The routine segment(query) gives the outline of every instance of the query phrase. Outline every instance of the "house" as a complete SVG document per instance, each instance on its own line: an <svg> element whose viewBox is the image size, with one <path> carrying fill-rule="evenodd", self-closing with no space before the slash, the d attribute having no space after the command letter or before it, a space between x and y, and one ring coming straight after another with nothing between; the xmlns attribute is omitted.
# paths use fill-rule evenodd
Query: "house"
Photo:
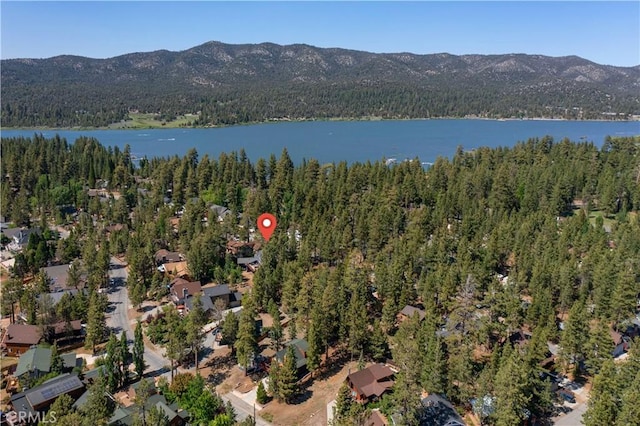
<svg viewBox="0 0 640 426"><path fill-rule="evenodd" d="M226 207L214 204L209 207L212 214L212 217L217 218L218 222L222 222L228 215L232 214L231 210L230 210Z"/></svg>
<svg viewBox="0 0 640 426"><path fill-rule="evenodd" d="M50 287L50 291L55 292L60 291L69 288L68 281L71 264L60 265L47 267L42 268L41 271L44 272L51 282Z"/></svg>
<svg viewBox="0 0 640 426"><path fill-rule="evenodd" d="M186 261L182 261L178 262L168 262L161 265L158 268L159 271L176 277L184 278L189 276L188 265Z"/></svg>
<svg viewBox="0 0 640 426"><path fill-rule="evenodd" d="M382 414L378 408L371 410L371 413L364 423L364 426L387 426L388 424L386 417Z"/></svg>
<svg viewBox="0 0 640 426"><path fill-rule="evenodd" d="M465 426L465 423L456 411L452 404L445 397L435 394L431 394L421 400L420 417L420 426Z"/></svg>
<svg viewBox="0 0 640 426"><path fill-rule="evenodd" d="M394 383L393 378L395 373L388 366L378 363L370 366L364 369L348 375L346 381L352 392L352 396L355 401L362 403L367 403L378 399L393 387Z"/></svg>
<svg viewBox="0 0 640 426"><path fill-rule="evenodd" d="M154 407L160 410L165 416L169 426L181 426L186 425L189 417L189 413L179 407L178 403L169 404L164 396L159 394L153 394L145 401L144 406L147 411ZM111 418L108 420L107 425L112 426L116 426L133 425L136 417L139 417L139 412L140 408L134 405L127 407L118 407L114 412Z"/></svg>
<svg viewBox="0 0 640 426"><path fill-rule="evenodd" d="M260 250L255 252L254 256L248 257L237 257L237 264L244 269L251 272L255 272L261 264L262 260L262 251Z"/></svg>
<svg viewBox="0 0 640 426"><path fill-rule="evenodd" d="M27 379L37 379L51 372L52 349L43 347L33 347L20 356L14 375L21 380ZM72 353L60 354L63 364L63 372L69 372L75 368L82 366L82 358L78 358L76 354Z"/></svg>
<svg viewBox="0 0 640 426"><path fill-rule="evenodd" d="M75 320L68 323L64 321L53 324L49 326L50 331L51 333L50 340L57 343L64 342L68 340L72 340L76 338L82 337L84 334L84 330L82 326L81 320Z"/></svg>
<svg viewBox="0 0 640 426"><path fill-rule="evenodd" d="M1 233L11 240L7 245L7 249L14 252L18 252L28 245L29 238L32 233L40 234L40 228L11 228L9 229L2 229Z"/></svg>
<svg viewBox="0 0 640 426"><path fill-rule="evenodd" d="M10 355L14 356L22 354L40 342L42 338L40 327L34 325L22 324L17 324L9 324L3 336L1 346Z"/></svg>
<svg viewBox="0 0 640 426"><path fill-rule="evenodd" d="M68 294L73 297L79 293L78 289L73 288L71 289L66 289L38 295L37 298L39 301L45 298L48 298L52 305L52 306L56 306L64 296L64 295Z"/></svg>
<svg viewBox="0 0 640 426"><path fill-rule="evenodd" d="M18 364L14 375L21 380L25 378L36 379L45 375L51 371L51 357L52 351L50 348L38 347L30 349L20 356Z"/></svg>
<svg viewBox="0 0 640 426"><path fill-rule="evenodd" d="M233 256L240 257L249 257L254 255L254 250L257 250L258 243L253 241L249 242L232 240L227 242L226 252Z"/></svg>
<svg viewBox="0 0 640 426"><path fill-rule="evenodd" d="M408 305L407 305L399 312L398 317L399 322L402 322L407 320L417 314L419 316L421 321L424 319L426 314L424 310Z"/></svg>
<svg viewBox="0 0 640 426"><path fill-rule="evenodd" d="M615 358L625 353L628 349L628 342L624 338L622 334L612 329L609 330L609 331L612 342L612 348L613 346L612 354L614 358Z"/></svg>
<svg viewBox="0 0 640 426"><path fill-rule="evenodd" d="M186 298L190 296L194 296L202 293L201 285L200 281L191 282L186 280L182 278L176 278L169 284L170 288L169 295L172 301L178 306L183 306Z"/></svg>
<svg viewBox="0 0 640 426"><path fill-rule="evenodd" d="M84 385L76 375L68 374L62 374L38 386L20 393L16 394L11 397L11 403L13 410L19 413L24 413L21 418L41 418L55 400L60 396L64 394L68 394L74 399L78 398L84 391Z"/></svg>
<svg viewBox="0 0 640 426"><path fill-rule="evenodd" d="M143 382L143 380L134 383L130 385L127 394L130 400L135 400L138 389ZM148 385L148 392L149 396L157 394L158 390L155 385L154 381L147 381L146 379L144 380Z"/></svg>
<svg viewBox="0 0 640 426"><path fill-rule="evenodd" d="M154 256L155 261L157 265L162 265L171 262L180 262L184 260L183 256L180 253L176 252L169 251L165 249L161 249L156 252Z"/></svg>
<svg viewBox="0 0 640 426"><path fill-rule="evenodd" d="M296 366L299 379L304 376L307 372L307 354L309 345L307 341L303 339L295 339L285 344L285 348L284 348L277 352L275 354L272 361L278 362L283 365L285 358L288 349L291 345L294 349L294 353L296 358Z"/></svg>

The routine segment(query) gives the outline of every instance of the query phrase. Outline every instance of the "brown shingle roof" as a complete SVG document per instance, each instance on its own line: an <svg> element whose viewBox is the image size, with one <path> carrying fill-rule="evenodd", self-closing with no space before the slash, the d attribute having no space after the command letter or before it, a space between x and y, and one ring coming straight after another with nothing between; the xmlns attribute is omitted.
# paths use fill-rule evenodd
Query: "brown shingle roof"
<svg viewBox="0 0 640 426"><path fill-rule="evenodd" d="M351 374L350 374L347 379L359 394L367 398L375 396L379 397L381 395L387 390L392 387L394 383L391 379L394 373L390 368L382 364L375 364L365 369Z"/></svg>
<svg viewBox="0 0 640 426"><path fill-rule="evenodd" d="M179 299L183 298L185 294L185 290L187 291L187 295L192 296L202 293L201 285L200 281L190 282L185 280L181 280L181 282L174 284L171 288L171 293Z"/></svg>
<svg viewBox="0 0 640 426"><path fill-rule="evenodd" d="M5 344L33 345L38 344L42 336L40 327L34 325L22 324L10 324L7 329L3 338L3 343Z"/></svg>

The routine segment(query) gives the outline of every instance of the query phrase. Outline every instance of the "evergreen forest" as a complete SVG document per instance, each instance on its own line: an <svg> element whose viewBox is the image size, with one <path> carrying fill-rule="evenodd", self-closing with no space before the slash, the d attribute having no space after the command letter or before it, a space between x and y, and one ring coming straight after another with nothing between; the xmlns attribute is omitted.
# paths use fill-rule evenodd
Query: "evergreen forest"
<svg viewBox="0 0 640 426"><path fill-rule="evenodd" d="M279 223L269 242L263 244L261 267L255 273L252 291L242 302L250 312L282 312L292 319L293 327L309 342L310 371L314 371L329 348L343 347L354 360L392 361L399 368L393 393L381 404L388 413L397 413L405 424L417 424L421 390L445 395L462 412L476 409L475 402L489 396L493 402L491 411L479 410L484 424L513 425L534 419L544 424L555 414L548 373L561 374L593 384L585 421L586 426L637 424L640 395L640 353L636 337L624 362L613 362L611 332L626 333L640 309L640 137L607 137L601 145L542 137L519 142L512 147L466 151L461 146L452 158L439 158L426 170L418 159L388 166L381 162L321 164L311 159L295 165L286 151L252 163L244 151L225 153L214 159L193 150L183 157L131 159L129 148L105 147L93 138L80 138L73 142L36 134L30 138L2 138L0 215L17 227L76 223L68 239L46 235L34 240L18 258L13 272L16 279L36 275L42 266L79 260L88 268L90 296L78 306L71 304L67 315L87 319L104 309L96 292L110 254L125 255L130 267L129 294L141 301L162 291L163 283L155 268L153 254L161 248L185 253L193 279L229 282L234 274L225 246L230 239L248 240L260 213L272 212ZM237 327L236 355L241 362L255 343L242 317ZM222 221L204 220L214 203L235 212ZM31 289L14 297L37 317L37 309ZM398 323L397 315L408 304L426 313ZM88 188L101 188L121 194L103 201L89 195ZM358 414L345 409L335 422L353 425ZM548 364L550 344L559 348L552 370ZM282 398L288 402L296 389L282 389ZM125 226L107 234L100 230L118 223ZM174 229L170 219L183 211L178 227ZM4 299L19 290L3 287ZM520 333L528 336L524 342L513 340Z"/></svg>

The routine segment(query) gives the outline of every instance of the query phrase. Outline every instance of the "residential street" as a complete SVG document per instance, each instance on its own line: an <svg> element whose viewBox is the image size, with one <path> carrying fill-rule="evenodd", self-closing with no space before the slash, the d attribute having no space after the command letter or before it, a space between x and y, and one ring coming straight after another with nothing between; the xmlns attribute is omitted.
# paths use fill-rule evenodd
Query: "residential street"
<svg viewBox="0 0 640 426"><path fill-rule="evenodd" d="M113 283L109 289L108 295L109 301L115 309L107 314L107 326L111 328L119 336L125 330L130 345L133 344L135 321L129 320L128 311L131 307L126 286L127 273L126 264L120 261L116 258L112 256L109 274L110 281ZM147 365L146 374L154 376L161 375L170 376L170 372L168 368L169 362L159 353L146 346L144 357Z"/></svg>
<svg viewBox="0 0 640 426"><path fill-rule="evenodd" d="M233 391L221 396L221 397L225 402L230 401L232 405L233 405L237 415L237 420L241 421L250 416L254 417L254 407L250 405L244 401L240 398L233 394ZM271 424L265 420L258 415L256 410L256 414L255 418L257 426L267 426Z"/></svg>
<svg viewBox="0 0 640 426"><path fill-rule="evenodd" d="M126 331L130 346L133 344L135 321L129 320L128 311L131 307L126 286L125 285L128 275L126 267L126 263L122 262L116 258L112 256L109 272L109 278L112 283L109 289L108 296L109 301L114 310L108 313L106 321L108 325L119 337L122 331ZM153 350L146 344L144 357L147 365L146 374L153 376L162 375L170 379L169 360L164 358L163 354ZM230 401L236 412L238 420L244 419L249 416L253 416L254 412L254 408L231 393L224 395L220 395L224 401ZM266 426L270 424L263 419L257 416L256 425L262 426ZM213 344L213 337L209 331L205 344Z"/></svg>

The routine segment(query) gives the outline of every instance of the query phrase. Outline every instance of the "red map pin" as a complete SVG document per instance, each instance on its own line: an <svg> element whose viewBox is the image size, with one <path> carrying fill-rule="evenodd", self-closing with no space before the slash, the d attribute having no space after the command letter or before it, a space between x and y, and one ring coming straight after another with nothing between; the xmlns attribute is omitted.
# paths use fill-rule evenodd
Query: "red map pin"
<svg viewBox="0 0 640 426"><path fill-rule="evenodd" d="M261 234L266 241L268 241L273 233L277 224L276 218L272 214L268 213L264 213L259 216L257 221L257 225Z"/></svg>

